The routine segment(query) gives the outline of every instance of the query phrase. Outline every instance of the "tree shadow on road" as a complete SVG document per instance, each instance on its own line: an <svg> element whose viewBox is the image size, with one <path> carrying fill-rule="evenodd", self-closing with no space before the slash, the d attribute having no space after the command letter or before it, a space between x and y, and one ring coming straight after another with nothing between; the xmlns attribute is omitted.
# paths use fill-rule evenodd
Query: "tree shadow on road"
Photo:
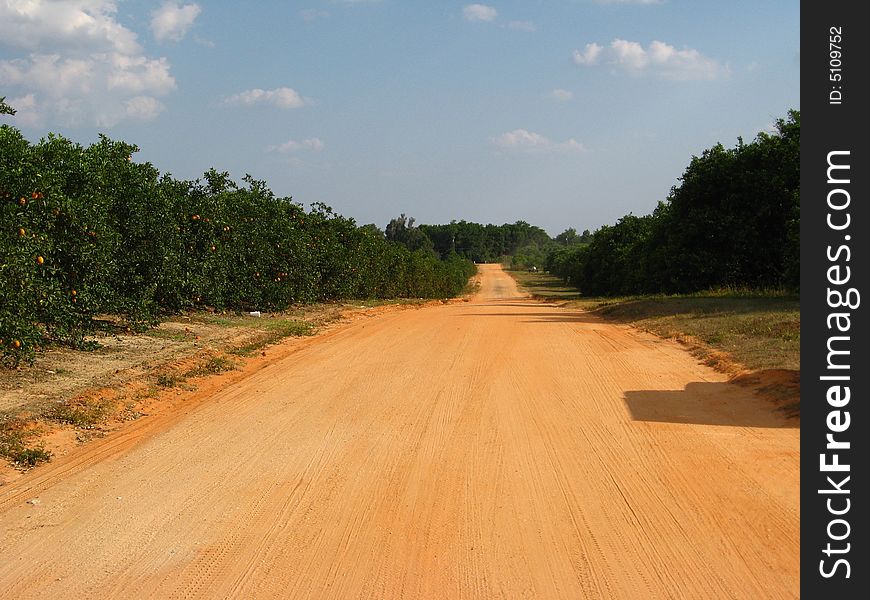
<svg viewBox="0 0 870 600"><path fill-rule="evenodd" d="M651 390L629 391L625 393L625 402L633 420L649 422L767 428L800 428L800 419L793 416L789 403L777 403L753 390L731 383L709 382L691 382L682 390Z"/></svg>
<svg viewBox="0 0 870 600"><path fill-rule="evenodd" d="M462 313L461 316L470 316L475 318L482 317L523 317L526 319L521 322L530 323L560 322L581 323L591 323L600 324L605 322L602 318L588 312L582 311L575 312L557 311L552 309L536 310L539 308L534 305L525 305L515 304L510 306L530 308L530 310L519 312L509 312L487 313L480 312L470 313ZM471 306L478 306L482 308L487 308L503 305L484 304Z"/></svg>

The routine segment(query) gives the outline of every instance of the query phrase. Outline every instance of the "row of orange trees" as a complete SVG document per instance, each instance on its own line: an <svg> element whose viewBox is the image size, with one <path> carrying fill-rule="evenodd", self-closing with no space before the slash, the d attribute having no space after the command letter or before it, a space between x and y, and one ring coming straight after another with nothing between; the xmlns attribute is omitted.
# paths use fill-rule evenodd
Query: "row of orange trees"
<svg viewBox="0 0 870 600"><path fill-rule="evenodd" d="M427 251L416 252L388 240L374 227L361 227L322 204L307 210L287 197L276 197L263 182L246 177L240 186L225 173L210 171L199 181L180 181L159 173L152 165L132 162L136 146L104 138L87 148L55 135L31 145L16 128L4 125L0 129L0 355L7 365L33 358L35 350L52 342L81 346L99 314L120 315L135 327L149 326L159 314L202 306L236 310L282 309L291 304L354 298L447 297L460 292L475 268L470 262L453 255L440 260Z"/></svg>
<svg viewBox="0 0 870 600"><path fill-rule="evenodd" d="M679 183L651 214L642 216L626 215L613 225L604 225L581 243L551 251L547 257L546 268L589 295L616 295L693 292L721 287L799 291L800 169L800 111L790 110L786 119L778 119L774 133L761 133L749 144L740 140L734 148L728 149L719 144L692 158Z"/></svg>

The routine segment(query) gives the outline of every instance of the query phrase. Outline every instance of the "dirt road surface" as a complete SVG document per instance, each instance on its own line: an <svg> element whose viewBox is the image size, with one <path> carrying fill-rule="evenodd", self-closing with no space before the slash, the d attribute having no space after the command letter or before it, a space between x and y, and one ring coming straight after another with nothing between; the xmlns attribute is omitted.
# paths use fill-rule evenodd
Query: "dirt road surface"
<svg viewBox="0 0 870 600"><path fill-rule="evenodd" d="M626 598L795 598L799 592L799 430L765 403L699 363L671 342L524 298L499 266L483 266L480 292L468 302L388 313L297 344L280 358L170 414L146 417L0 489L0 596L7 598Z"/></svg>

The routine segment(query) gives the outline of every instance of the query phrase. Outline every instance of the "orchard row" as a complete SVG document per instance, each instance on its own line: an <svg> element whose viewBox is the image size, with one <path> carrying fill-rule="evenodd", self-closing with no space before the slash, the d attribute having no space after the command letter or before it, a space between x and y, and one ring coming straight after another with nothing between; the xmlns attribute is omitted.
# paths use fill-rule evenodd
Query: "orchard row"
<svg viewBox="0 0 870 600"><path fill-rule="evenodd" d="M263 182L247 177L239 186L225 174L211 170L199 181L180 181L159 173L152 165L132 162L136 146L104 138L87 148L55 135L31 145L16 128L4 125L0 127L0 354L7 365L31 359L37 349L53 342L79 347L94 327L94 316L108 314L125 318L132 327L148 327L161 314L204 306L233 310L281 310L292 304L357 298L450 297L463 289L475 266L452 253L442 260L428 250L412 251L404 245L388 241L376 227L358 227L353 220L336 214L326 205L314 205L309 212L289 198L276 197Z"/></svg>

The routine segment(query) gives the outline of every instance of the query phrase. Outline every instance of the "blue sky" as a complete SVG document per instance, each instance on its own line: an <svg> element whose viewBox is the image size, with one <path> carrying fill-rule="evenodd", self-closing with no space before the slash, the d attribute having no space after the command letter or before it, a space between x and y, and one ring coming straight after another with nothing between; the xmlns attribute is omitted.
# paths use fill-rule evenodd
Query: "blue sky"
<svg viewBox="0 0 870 600"><path fill-rule="evenodd" d="M739 135L748 140L799 105L799 3L618 0L439 2L420 0L327 0L304 2L163 2L8 0L0 3L0 92L20 113L3 121L17 125L33 141L52 131L89 144L101 133L139 145L138 161L148 161L179 178L194 179L213 166L239 179L246 173L267 181L274 191L306 204L322 200L342 214L383 227L390 218L403 212L429 224L461 219L499 223L527 220L555 234L566 228L593 229L627 213L646 214L665 198L693 155L718 142L733 147Z"/></svg>

